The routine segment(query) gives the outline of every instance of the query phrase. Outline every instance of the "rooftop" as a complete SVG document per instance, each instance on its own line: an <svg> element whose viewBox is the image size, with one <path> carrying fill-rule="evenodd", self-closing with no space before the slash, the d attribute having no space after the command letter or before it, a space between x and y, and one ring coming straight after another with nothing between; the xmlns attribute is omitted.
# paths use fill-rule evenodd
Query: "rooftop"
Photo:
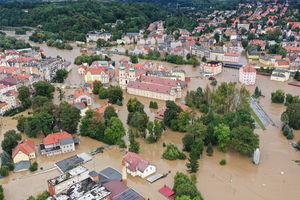
<svg viewBox="0 0 300 200"><path fill-rule="evenodd" d="M89 170L83 166L79 166L77 167L72 169L67 172L69 173L65 173L52 179L49 179L48 182L53 185L56 185L61 183L67 180L68 180L68 179L81 174Z"/></svg>

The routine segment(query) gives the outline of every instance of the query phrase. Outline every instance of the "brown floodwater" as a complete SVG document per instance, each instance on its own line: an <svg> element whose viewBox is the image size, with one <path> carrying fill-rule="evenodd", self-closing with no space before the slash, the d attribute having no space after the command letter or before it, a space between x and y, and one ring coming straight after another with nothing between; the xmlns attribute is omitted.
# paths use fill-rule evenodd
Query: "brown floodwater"
<svg viewBox="0 0 300 200"><path fill-rule="evenodd" d="M213 157L209 157L204 154L199 162L199 170L197 173L197 185L204 198L208 200L220 199L229 200L267 200L300 199L300 192L297 187L300 176L300 166L295 163L294 160L300 160L300 154L292 148L290 142L281 133L280 128L268 126L266 131L254 130L260 137L261 164L257 166L251 163L251 158L243 156L235 152L222 153L215 149ZM164 149L162 143L173 143L182 149L182 144L181 140L184 134L167 130L164 134L159 142L155 144L146 144L142 138L137 139L141 145L141 155L157 166L157 172L162 173L170 173L167 177L151 184L141 178L128 176L128 184L145 197L154 200L165 199L157 190L165 184L171 187L173 186L173 179L176 172L186 172L186 161L167 161L160 158ZM42 191L47 189L46 180L59 174L58 170L54 170L46 173L32 176L23 176L29 174L29 172L11 173L10 176L0 180L0 184L4 186L6 199L21 200L31 195L35 195ZM277 125L281 126L280 117L281 113L286 109L284 105L270 103L271 92L281 89L288 93L295 95L300 95L300 88L290 86L285 83L270 81L268 77L258 76L256 84L262 91L265 96L259 100L262 106ZM97 154L92 161L85 164L89 169L99 171L104 168L110 166L121 171L121 159L125 152L114 146L108 149L102 154ZM86 137L80 137L81 141L80 145L76 147L76 152L66 154L53 157L38 156L39 167L43 167L45 169L52 168L55 162L75 154L83 152L88 152L104 144ZM201 78L199 72L199 68L194 68L189 65L183 65L178 67L184 69L189 77L193 77L189 85L188 90L193 90L200 86L205 88L209 81L207 78ZM79 48L75 47L72 51L60 50L42 44L33 44L44 49L46 55L54 56L59 55L72 62L74 58L79 54ZM216 77L219 82L238 81L238 70L225 69L224 72ZM126 126L127 113L126 104L129 98L134 96L128 95L125 91L123 106L114 106L118 111L119 117ZM0 120L2 126L0 140L2 140L4 131L16 128L16 121L9 117L5 117ZM148 108L151 99L136 96L145 106L145 110L151 120L153 121L156 111ZM76 69L70 73L67 82L70 81L70 84L76 84L82 81L82 77L77 76ZM108 102L94 97L93 109ZM295 138L291 141L296 141L300 139L300 131L295 131ZM218 164L221 159L227 159L227 166L222 166ZM177 66L172 64L163 62L158 62L171 68ZM160 109L166 104L162 101L157 101ZM42 136L34 139L36 144L42 141ZM112 58L117 60L124 56L115 55ZM249 85L248 89L253 92L255 87ZM66 94L71 94L73 90L66 90ZM57 93L55 103L58 103ZM184 99L179 99L178 102L184 101ZM127 137L125 137L126 142L128 143Z"/></svg>

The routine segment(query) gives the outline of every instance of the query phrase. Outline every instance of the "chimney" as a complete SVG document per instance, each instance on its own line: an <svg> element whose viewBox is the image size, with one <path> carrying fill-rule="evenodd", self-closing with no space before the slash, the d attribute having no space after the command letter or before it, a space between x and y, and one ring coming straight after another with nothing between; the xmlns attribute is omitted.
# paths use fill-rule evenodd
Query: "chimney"
<svg viewBox="0 0 300 200"><path fill-rule="evenodd" d="M127 185L127 172L125 159L123 157L122 162L122 183L126 185Z"/></svg>

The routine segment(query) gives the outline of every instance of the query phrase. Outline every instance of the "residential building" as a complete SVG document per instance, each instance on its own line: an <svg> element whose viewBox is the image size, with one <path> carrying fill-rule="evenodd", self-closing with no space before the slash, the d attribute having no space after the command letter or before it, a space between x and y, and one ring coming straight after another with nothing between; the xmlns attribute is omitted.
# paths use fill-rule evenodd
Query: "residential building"
<svg viewBox="0 0 300 200"><path fill-rule="evenodd" d="M68 190L67 189L71 186L84 180L88 178L89 178L89 173L88 169L83 166L79 166L77 167L72 169L54 178L50 179L47 181L48 187L48 191L50 195L56 195Z"/></svg>
<svg viewBox="0 0 300 200"><path fill-rule="evenodd" d="M9 104L5 102L0 102L0 116L2 116L5 112L9 110Z"/></svg>
<svg viewBox="0 0 300 200"><path fill-rule="evenodd" d="M273 71L271 76L271 80L283 82L288 81L290 76L290 72L288 70L276 69L274 70Z"/></svg>
<svg viewBox="0 0 300 200"><path fill-rule="evenodd" d="M91 94L87 91L88 90L84 88L80 88L78 89L73 93L74 103L81 103L81 102L86 104L88 106L92 105L92 99Z"/></svg>
<svg viewBox="0 0 300 200"><path fill-rule="evenodd" d="M213 61L223 61L224 53L225 52L221 49L213 49L215 50L211 50L210 54L210 58L209 59Z"/></svg>
<svg viewBox="0 0 300 200"><path fill-rule="evenodd" d="M86 82L90 82L99 81L104 84L105 84L109 83L110 79L110 75L109 74L108 69L107 67L93 68L90 67L86 68L84 77L85 81Z"/></svg>
<svg viewBox="0 0 300 200"><path fill-rule="evenodd" d="M133 176L139 176L143 178L144 178L156 172L156 166L153 165L148 161L143 158L139 155L135 153L131 152L128 152L123 158L126 164L127 172L128 173Z"/></svg>
<svg viewBox="0 0 300 200"><path fill-rule="evenodd" d="M35 147L34 141L30 140L25 140L16 146L12 153L12 158L14 163L17 163L23 161L29 161L35 158L36 158Z"/></svg>
<svg viewBox="0 0 300 200"><path fill-rule="evenodd" d="M88 42L95 42L99 39L102 39L106 41L111 40L109 39L113 36L109 33L104 33L95 31L91 31L87 33L86 40Z"/></svg>
<svg viewBox="0 0 300 200"><path fill-rule="evenodd" d="M222 62L216 61L212 61L205 63L203 66L203 73L206 74L214 76L222 72L222 68L223 66Z"/></svg>
<svg viewBox="0 0 300 200"><path fill-rule="evenodd" d="M75 151L75 144L74 139L72 135L65 131L60 131L62 132L53 133L48 135L43 139L43 143L40 144L40 148L42 156L43 155L52 156Z"/></svg>
<svg viewBox="0 0 300 200"><path fill-rule="evenodd" d="M224 53L223 61L226 62L234 63L238 63L239 62L239 58L240 54L239 53L227 52L228 53Z"/></svg>
<svg viewBox="0 0 300 200"><path fill-rule="evenodd" d="M184 70L180 69L174 69L171 71L171 75L175 76L179 79L177 80L185 81L186 79L186 72Z"/></svg>
<svg viewBox="0 0 300 200"><path fill-rule="evenodd" d="M127 33L123 35L122 38L122 39L125 43L126 44L130 44L137 43L137 42L139 38L139 33Z"/></svg>
<svg viewBox="0 0 300 200"><path fill-rule="evenodd" d="M248 65L246 65L242 66L239 70L239 80L242 84L249 85L255 85L256 79L256 70L252 67Z"/></svg>

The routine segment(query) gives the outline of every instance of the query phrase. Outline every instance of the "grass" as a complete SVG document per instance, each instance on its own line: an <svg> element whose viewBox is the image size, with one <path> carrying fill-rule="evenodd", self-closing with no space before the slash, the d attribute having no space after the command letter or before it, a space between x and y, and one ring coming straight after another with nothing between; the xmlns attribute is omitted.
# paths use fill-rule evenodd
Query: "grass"
<svg viewBox="0 0 300 200"><path fill-rule="evenodd" d="M254 119L258 124L261 128L262 130L266 130L266 128L260 119L256 114L252 108L250 106L250 112Z"/></svg>

